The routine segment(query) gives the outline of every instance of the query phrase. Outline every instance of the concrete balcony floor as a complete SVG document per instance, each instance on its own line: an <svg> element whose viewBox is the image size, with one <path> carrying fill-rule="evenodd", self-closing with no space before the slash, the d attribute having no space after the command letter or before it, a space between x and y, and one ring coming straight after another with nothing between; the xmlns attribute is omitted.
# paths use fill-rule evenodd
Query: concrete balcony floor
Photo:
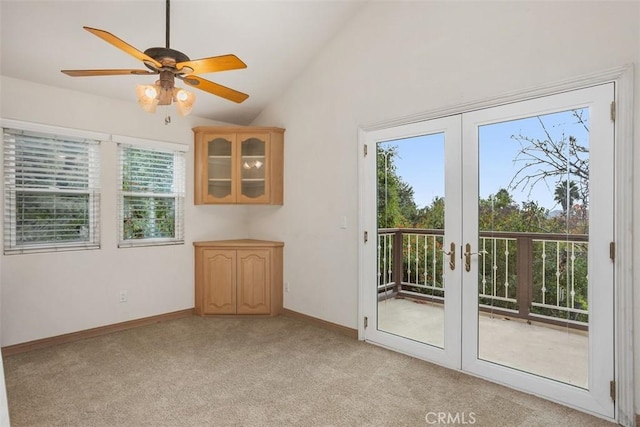
<svg viewBox="0 0 640 427"><path fill-rule="evenodd" d="M478 321L479 345L479 358L488 361L583 388L588 388L588 336L586 332L539 323L528 324L520 320L482 313ZM439 347L444 345L444 312L442 304L432 303L405 298L393 298L378 302L378 329L397 335Z"/></svg>

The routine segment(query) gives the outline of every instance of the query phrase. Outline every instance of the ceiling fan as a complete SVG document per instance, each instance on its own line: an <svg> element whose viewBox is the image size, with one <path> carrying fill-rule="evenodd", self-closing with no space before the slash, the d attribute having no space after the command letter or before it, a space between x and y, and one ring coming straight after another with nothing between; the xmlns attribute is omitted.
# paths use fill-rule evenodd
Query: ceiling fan
<svg viewBox="0 0 640 427"><path fill-rule="evenodd" d="M183 53L169 47L170 35L170 0L166 0L166 47L152 47L142 52L110 33L106 31L85 26L83 28L93 34L128 54L142 61L149 70L139 69L105 69L83 70L60 70L64 74L74 77L123 75L148 75L159 74L159 78L154 85L139 85L137 89L138 100L141 106L148 112L155 112L156 105L168 105L175 101L179 114L184 115L189 113L195 99L193 94L174 86L175 78L182 80L185 84L234 102L240 103L247 99L249 95L202 78L196 75L207 73L246 68L246 64L233 54L219 56L193 60Z"/></svg>

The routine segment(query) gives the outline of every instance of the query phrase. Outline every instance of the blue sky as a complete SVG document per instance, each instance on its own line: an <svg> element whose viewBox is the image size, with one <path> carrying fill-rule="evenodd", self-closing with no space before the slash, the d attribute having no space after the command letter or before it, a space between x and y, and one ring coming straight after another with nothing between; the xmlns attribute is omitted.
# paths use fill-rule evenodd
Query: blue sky
<svg viewBox="0 0 640 427"><path fill-rule="evenodd" d="M480 197L487 198L490 194L494 194L501 188L508 188L511 180L523 163L514 163L514 159L520 148L520 144L512 135L523 135L531 138L546 139L544 130L537 117L481 126L479 131ZM433 198L444 194L444 134L434 134L382 143L383 148L391 145L397 147L398 155L395 160L398 175L413 187L417 205L421 207L430 204ZM562 139L562 134L575 136L581 144L588 146L588 132L569 111L540 116L542 121L553 139ZM538 183L529 194L530 188L508 189L517 202L535 200L549 210L560 209L553 197L556 182L549 180L549 189L542 182ZM588 110L584 109L583 116L588 125Z"/></svg>

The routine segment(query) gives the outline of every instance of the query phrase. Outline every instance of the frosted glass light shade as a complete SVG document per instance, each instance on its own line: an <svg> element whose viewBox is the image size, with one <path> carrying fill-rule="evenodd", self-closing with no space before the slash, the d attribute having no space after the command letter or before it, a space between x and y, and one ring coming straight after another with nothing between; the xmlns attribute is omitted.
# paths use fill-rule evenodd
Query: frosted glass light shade
<svg viewBox="0 0 640 427"><path fill-rule="evenodd" d="M187 91L183 89L174 88L174 100L178 113L182 116L186 116L191 112L193 105L195 101L195 95L191 92Z"/></svg>
<svg viewBox="0 0 640 427"><path fill-rule="evenodd" d="M136 92L139 104L145 111L150 113L154 113L159 102L157 96L158 93L156 89L153 85L138 85L136 88Z"/></svg>
<svg viewBox="0 0 640 427"><path fill-rule="evenodd" d="M191 112L195 99L195 95L191 92L177 88L162 88L156 82L156 85L138 85L136 88L136 93L139 105L146 111L150 113L155 113L157 105L168 105L174 102L178 113L182 116L186 116Z"/></svg>

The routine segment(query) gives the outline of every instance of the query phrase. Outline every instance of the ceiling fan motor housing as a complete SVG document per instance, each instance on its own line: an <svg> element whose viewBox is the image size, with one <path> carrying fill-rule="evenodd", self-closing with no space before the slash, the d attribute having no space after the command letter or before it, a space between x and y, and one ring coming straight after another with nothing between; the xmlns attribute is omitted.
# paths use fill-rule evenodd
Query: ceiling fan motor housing
<svg viewBox="0 0 640 427"><path fill-rule="evenodd" d="M181 52L173 49L160 47L153 47L143 51L146 55L154 59L160 63L165 67L175 69L175 64L177 63L190 61L190 58L188 56ZM152 65L145 62L145 65L151 70L155 71L158 69Z"/></svg>
<svg viewBox="0 0 640 427"><path fill-rule="evenodd" d="M159 72L159 79L156 83L156 86L159 86L159 93L158 95L159 105L169 105L172 103L174 95L174 73L170 70L164 70Z"/></svg>

